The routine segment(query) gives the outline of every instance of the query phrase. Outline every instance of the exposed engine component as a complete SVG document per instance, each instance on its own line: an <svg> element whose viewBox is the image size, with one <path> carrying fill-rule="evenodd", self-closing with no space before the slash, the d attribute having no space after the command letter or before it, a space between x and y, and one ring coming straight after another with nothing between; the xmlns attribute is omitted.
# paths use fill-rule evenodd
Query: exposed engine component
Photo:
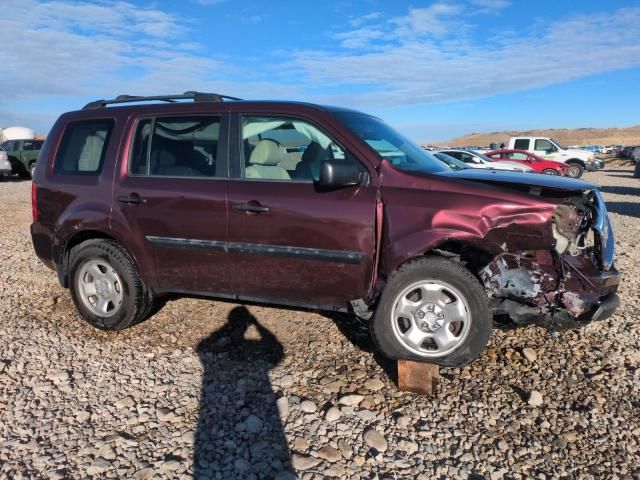
<svg viewBox="0 0 640 480"><path fill-rule="evenodd" d="M592 210L584 203L585 199L580 198L578 199L571 199L567 202L557 206L552 216L552 232L553 236L556 240L555 250L560 254L568 253L572 255L579 255L583 249L587 247L587 239L593 222L592 217Z"/></svg>
<svg viewBox="0 0 640 480"><path fill-rule="evenodd" d="M610 224L600 226L599 221L605 208L599 192L594 190L564 199L556 208L549 223L555 243L552 249L515 252L508 252L498 255L479 272L495 311L508 313L516 323L558 324L557 327L575 326L585 314L589 314L594 307L614 300L608 299L610 276L608 271L613 261L613 247L609 238ZM616 292L612 285L611 293Z"/></svg>

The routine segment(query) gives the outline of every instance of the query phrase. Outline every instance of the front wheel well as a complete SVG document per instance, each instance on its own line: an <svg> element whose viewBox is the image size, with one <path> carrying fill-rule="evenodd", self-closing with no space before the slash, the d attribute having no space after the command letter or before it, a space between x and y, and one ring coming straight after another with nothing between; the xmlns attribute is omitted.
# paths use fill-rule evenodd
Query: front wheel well
<svg viewBox="0 0 640 480"><path fill-rule="evenodd" d="M572 158L567 160L564 162L568 164L575 163L573 164L578 164L584 168L585 167L585 163L583 160L576 158Z"/></svg>
<svg viewBox="0 0 640 480"><path fill-rule="evenodd" d="M466 267L475 275L491 261L496 256L487 251L474 245L463 242L453 241L448 241L424 253L426 255L433 254L451 258L465 264Z"/></svg>

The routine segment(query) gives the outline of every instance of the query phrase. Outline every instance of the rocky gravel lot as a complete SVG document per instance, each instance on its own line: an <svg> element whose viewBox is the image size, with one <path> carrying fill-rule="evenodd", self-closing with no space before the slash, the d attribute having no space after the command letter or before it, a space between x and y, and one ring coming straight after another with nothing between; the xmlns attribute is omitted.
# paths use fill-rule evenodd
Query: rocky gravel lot
<svg viewBox="0 0 640 480"><path fill-rule="evenodd" d="M366 329L348 316L227 303L193 298L172 299L149 320L121 333L102 333L83 323L76 315L69 296L57 283L55 274L38 262L30 244L30 181L0 182L0 477L5 478L265 478L291 479L350 478L450 478L473 479L640 478L640 252L640 181L632 178L630 167L614 167L604 172L587 174L585 179L602 184L616 228L619 269L624 273L621 310L610 320L554 336L537 327L495 331L485 355L465 369L443 369L439 393L434 399L396 391L392 367L374 356Z"/></svg>

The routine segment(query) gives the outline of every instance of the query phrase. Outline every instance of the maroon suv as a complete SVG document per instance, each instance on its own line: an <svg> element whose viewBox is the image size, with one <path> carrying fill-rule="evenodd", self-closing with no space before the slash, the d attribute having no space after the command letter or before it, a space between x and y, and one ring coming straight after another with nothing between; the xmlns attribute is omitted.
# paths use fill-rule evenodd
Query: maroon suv
<svg viewBox="0 0 640 480"><path fill-rule="evenodd" d="M529 174L474 170L453 171L375 117L350 110L302 103L245 101L217 95L188 92L182 95L150 97L121 97L93 102L81 110L61 115L46 140L34 175L32 238L37 255L57 273L60 283L69 289L81 317L100 329L122 329L147 317L156 298L170 292L352 312L370 321L372 335L381 352L391 358L410 358L452 366L465 364L480 355L490 335L493 315L509 315L513 322L570 327L609 317L616 308L619 275L614 266L614 236L604 202L597 186L577 180Z"/></svg>

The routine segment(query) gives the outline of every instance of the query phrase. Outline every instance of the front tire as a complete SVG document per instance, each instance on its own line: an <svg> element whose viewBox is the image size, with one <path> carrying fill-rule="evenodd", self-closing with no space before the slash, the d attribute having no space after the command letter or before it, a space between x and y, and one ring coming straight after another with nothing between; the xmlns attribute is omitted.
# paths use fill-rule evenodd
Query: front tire
<svg viewBox="0 0 640 480"><path fill-rule="evenodd" d="M73 248L70 253L70 290L73 301L81 317L94 327L105 330L121 330L146 318L153 303L153 296L144 284L131 257L126 250L113 240L96 239L86 241Z"/></svg>
<svg viewBox="0 0 640 480"><path fill-rule="evenodd" d="M33 162L29 165L29 178L33 179L34 174L35 170L36 164L37 163Z"/></svg>
<svg viewBox="0 0 640 480"><path fill-rule="evenodd" d="M541 172L544 174L549 175L559 175L559 174L556 170L552 169L545 169Z"/></svg>
<svg viewBox="0 0 640 480"><path fill-rule="evenodd" d="M491 334L492 320L485 291L477 278L468 270L457 262L436 256L424 257L409 261L392 274L382 294L371 325L371 335L380 352L391 359L407 359L435 363L443 366L456 367L466 365L478 357L483 351Z"/></svg>
<svg viewBox="0 0 640 480"><path fill-rule="evenodd" d="M579 178L583 175L584 169L579 163L573 162L567 162L568 168L567 176L571 178Z"/></svg>

